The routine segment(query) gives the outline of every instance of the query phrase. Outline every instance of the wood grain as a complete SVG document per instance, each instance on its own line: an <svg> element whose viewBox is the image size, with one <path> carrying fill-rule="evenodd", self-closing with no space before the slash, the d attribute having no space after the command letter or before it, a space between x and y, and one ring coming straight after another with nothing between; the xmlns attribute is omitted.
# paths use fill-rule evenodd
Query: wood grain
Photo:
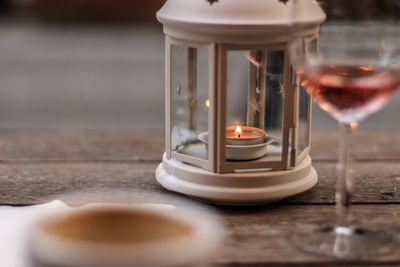
<svg viewBox="0 0 400 267"><path fill-rule="evenodd" d="M362 129L354 131L352 139L353 143L352 148L352 155L355 159L364 160L396 160L400 159L400 130L360 130ZM331 130L314 130L312 134L311 155L314 160L337 160L337 154L339 138L339 132L335 129Z"/></svg>
<svg viewBox="0 0 400 267"><path fill-rule="evenodd" d="M41 203L54 199L61 199L70 204L82 204L88 202L110 200L122 197L127 201L134 201L137 196L145 196L164 201L177 196L161 188L154 179L154 172L164 150L163 131L0 131L0 205L28 205ZM319 174L319 182L313 189L275 204L252 207L234 207L214 206L226 223L226 239L214 266L231 267L289 266L400 266L400 244L391 254L362 261L339 261L332 258L313 255L299 250L292 245L289 237L296 232L296 224L301 223L334 218L334 197L336 174L336 133L331 131L316 131L313 140L313 165ZM360 131L355 138L356 146L354 153L357 159L354 164L355 190L353 198L353 207L354 217L362 221L375 221L386 224L400 239L400 149L400 131Z"/></svg>
<svg viewBox="0 0 400 267"><path fill-rule="evenodd" d="M290 236L296 232L296 226L300 223L305 223L328 219L332 219L334 214L333 206L291 206L271 205L267 206L240 208L223 208L223 214L226 220L227 230L227 240L218 262L224 266L333 266L375 265L377 266L392 265L400 265L400 248L398 247L389 255L377 257L362 261L338 261L328 257L318 256L300 251L295 247L290 240ZM399 226L400 220L399 207L392 205L358 205L353 209L354 217L362 221L375 221L375 223L384 223L385 227ZM391 230L397 234L399 233L396 227Z"/></svg>
<svg viewBox="0 0 400 267"><path fill-rule="evenodd" d="M157 163L129 163L99 162L97 163L22 163L0 164L0 203L13 205L30 204L37 204L61 194L68 194L81 191L85 191L94 193L117 190L124 190L130 192L137 190L152 192L164 192L156 182L154 178L154 173ZM358 163L354 166L355 188L353 199L354 203L386 203L391 204L400 203L400 164L395 162ZM280 202L281 205L308 205L315 204L322 205L334 203L335 180L335 163L327 162L315 162L314 165L320 177L317 186L306 192Z"/></svg>
<svg viewBox="0 0 400 267"><path fill-rule="evenodd" d="M10 131L1 130L0 135L0 161L160 161L164 148L164 130L135 130L101 131L92 130L82 131ZM400 159L400 130L385 131L381 130L359 130L354 135L354 147L353 155L357 160L395 160ZM311 155L315 161L322 160L337 160L338 134L336 130L314 130Z"/></svg>
<svg viewBox="0 0 400 267"><path fill-rule="evenodd" d="M164 139L162 130L108 131L98 131L94 130L82 131L11 131L0 131L0 160L5 161L150 161L160 161L164 150Z"/></svg>
<svg viewBox="0 0 400 267"><path fill-rule="evenodd" d="M354 193L352 199L354 203L400 203L400 160L393 162L359 162L353 164L354 188ZM285 202L295 204L334 204L334 196L336 180L336 164L331 162L324 162L316 161L312 164L316 169L319 177L319 181L317 185L309 191L285 200Z"/></svg>
<svg viewBox="0 0 400 267"><path fill-rule="evenodd" d="M319 163L317 168L321 175L321 180L317 187L307 192L276 204L251 207L216 207L225 221L227 229L227 238L215 266L341 266L345 264L352 267L355 262L336 261L331 258L316 256L300 251L293 246L288 238L295 230L296 223L332 218L334 214L333 205L324 205L333 203L334 179L333 175L334 163ZM90 197L85 201L95 201L112 197L119 192L131 195L133 199L139 193L147 192L158 196L172 196L160 187L153 179L153 174L156 163L59 163L0 164L0 203L15 204L33 204L56 198L70 201L77 192L91 192ZM399 196L396 191L391 198L381 193L393 189L394 184L400 182L394 176L398 175L400 170L399 164L387 163L370 167L368 163L361 163L357 166L356 176L360 183L355 195L355 200L361 203L381 203L383 204L357 205L353 208L354 217L362 221L374 218L379 222L384 222L391 226L400 226L400 207L393 203L399 203ZM400 264L400 250L396 250L393 254L357 263L357 265L363 264L380 266ZM367 174L368 178L358 178ZM380 171L380 175L372 177ZM368 183L362 179L369 179Z"/></svg>

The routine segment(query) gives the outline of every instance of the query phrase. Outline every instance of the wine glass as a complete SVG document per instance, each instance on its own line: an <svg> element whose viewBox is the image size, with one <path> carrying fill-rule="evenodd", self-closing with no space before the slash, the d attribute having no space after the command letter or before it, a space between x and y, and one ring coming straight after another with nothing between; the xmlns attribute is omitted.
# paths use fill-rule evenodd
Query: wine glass
<svg viewBox="0 0 400 267"><path fill-rule="evenodd" d="M356 1L328 0L312 1L326 14L326 19L321 25L318 39L304 38L297 34L310 26L302 24L299 18L305 14L304 7L307 0L291 0L292 22L289 33L291 37L290 41L289 52L299 78L299 83L313 98L321 108L339 122L340 133L339 158L337 169L336 206L336 220L300 225L292 237L296 245L307 251L342 258L364 258L389 252L396 242L392 232L389 228L376 224L353 221L350 211L353 183L351 175L351 161L349 153L351 131L358 123L383 107L400 85L400 0L368 0Z"/></svg>

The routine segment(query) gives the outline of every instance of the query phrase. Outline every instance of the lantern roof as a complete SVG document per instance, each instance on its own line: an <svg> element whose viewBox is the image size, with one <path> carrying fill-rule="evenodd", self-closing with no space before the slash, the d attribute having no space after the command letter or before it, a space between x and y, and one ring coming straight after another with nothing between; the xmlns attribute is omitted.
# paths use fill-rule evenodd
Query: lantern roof
<svg viewBox="0 0 400 267"><path fill-rule="evenodd" d="M290 25L291 20L293 0L168 0L162 8L157 14L158 20L166 26L176 28L190 28L190 31L219 30L223 30L242 29L246 30L286 28ZM315 0L298 0L300 11L296 13L296 22L304 24L317 25L321 24L325 19L325 15Z"/></svg>

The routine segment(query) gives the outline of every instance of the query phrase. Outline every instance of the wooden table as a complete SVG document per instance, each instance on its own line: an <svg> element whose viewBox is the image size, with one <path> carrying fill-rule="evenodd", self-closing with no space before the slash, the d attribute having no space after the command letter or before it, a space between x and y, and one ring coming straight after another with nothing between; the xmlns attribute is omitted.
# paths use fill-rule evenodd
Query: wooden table
<svg viewBox="0 0 400 267"><path fill-rule="evenodd" d="M134 190L138 188L160 194L169 194L154 181L154 170L159 163L164 148L163 131L140 131L0 131L0 204L5 205L27 205L39 203L57 196L83 190L94 192L102 192L106 190ZM329 257L316 256L302 252L293 247L287 238L296 222L304 222L327 218L334 215L335 168L336 160L337 138L336 130L314 131L312 149L313 164L317 171L320 179L318 185L309 191L276 204L253 207L217 207L225 219L227 230L227 239L220 256L216 261L215 266L343 266L366 265L371 266L400 265L400 249L389 255L375 258L367 261L338 261ZM370 131L357 131L354 139L356 146L354 150L355 164L354 171L356 188L353 200L355 217L362 220L377 219L393 225L400 225L400 193L400 130L382 131Z"/></svg>

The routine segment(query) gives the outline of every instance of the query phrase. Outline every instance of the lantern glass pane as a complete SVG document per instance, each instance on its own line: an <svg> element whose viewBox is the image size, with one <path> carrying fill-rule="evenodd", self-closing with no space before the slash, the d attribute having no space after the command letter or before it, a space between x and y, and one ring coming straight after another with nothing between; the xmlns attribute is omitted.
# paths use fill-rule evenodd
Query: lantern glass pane
<svg viewBox="0 0 400 267"><path fill-rule="evenodd" d="M244 125L246 122L247 102L246 104L247 95L248 79L249 81L248 74L249 76L248 69L249 63L247 59L248 51L232 51L228 52L227 75L227 125Z"/></svg>
<svg viewBox="0 0 400 267"><path fill-rule="evenodd" d="M300 84L299 97L299 101L298 124L298 142L297 155L300 155L305 149L309 147L310 125L310 120L311 120L309 111L311 102L311 98L306 92L305 88ZM309 41L305 39L306 45L306 53L311 54L318 53L318 42L316 38Z"/></svg>
<svg viewBox="0 0 400 267"><path fill-rule="evenodd" d="M305 149L309 147L309 128L310 130L309 123L310 123L309 112L310 98L302 86L301 87L299 91L299 107L298 134L298 147L297 152L299 156Z"/></svg>
<svg viewBox="0 0 400 267"><path fill-rule="evenodd" d="M271 51L267 53L266 58L267 65L265 74L266 84L265 111L265 127L267 130L267 134L271 136L274 142L272 144L269 148L270 153L281 159L283 139L283 124L284 92L284 86L283 88L284 80L284 51L280 50L281 51Z"/></svg>
<svg viewBox="0 0 400 267"><path fill-rule="evenodd" d="M208 50L204 48L194 48L190 47L173 45L171 48L171 112L171 150L183 154L202 159L208 159L208 150L205 142L199 140L199 134L208 132L208 110L210 107L210 102L208 96Z"/></svg>
<svg viewBox="0 0 400 267"><path fill-rule="evenodd" d="M282 160L282 144L283 98L282 90L283 82L283 70L284 56L283 51L269 51L264 49L260 50L242 50L228 51L227 56L227 105L226 128L226 139L225 156L228 161L248 161L248 167L240 169L255 169L251 164L252 161L263 162L278 162ZM270 144L266 144L269 140L274 141ZM270 167L266 163L265 168Z"/></svg>

